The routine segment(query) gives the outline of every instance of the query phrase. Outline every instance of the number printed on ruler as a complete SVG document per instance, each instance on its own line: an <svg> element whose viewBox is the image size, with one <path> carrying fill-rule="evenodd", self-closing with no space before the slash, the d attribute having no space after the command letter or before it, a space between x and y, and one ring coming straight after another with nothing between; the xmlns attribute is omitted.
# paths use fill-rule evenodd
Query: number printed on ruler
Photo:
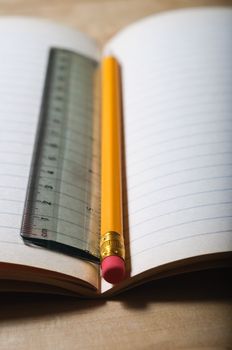
<svg viewBox="0 0 232 350"><path fill-rule="evenodd" d="M49 59L40 116L35 144L21 232L22 237L28 242L60 250L68 253L75 254L91 260L98 260L99 252L99 204L100 200L99 193L99 155L98 114L95 107L96 89L97 63L91 59L67 50L57 49L51 49Z"/></svg>

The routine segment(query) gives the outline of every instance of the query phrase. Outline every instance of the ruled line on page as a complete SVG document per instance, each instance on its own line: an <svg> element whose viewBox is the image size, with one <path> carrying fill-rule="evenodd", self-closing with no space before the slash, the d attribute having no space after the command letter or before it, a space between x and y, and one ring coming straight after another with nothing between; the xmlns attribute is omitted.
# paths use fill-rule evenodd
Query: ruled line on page
<svg viewBox="0 0 232 350"><path fill-rule="evenodd" d="M212 216L204 218L200 218L192 220L185 221L183 222L165 226L160 228L159 229L148 232L145 234L140 235L139 237L135 238L130 241L130 245L131 245L135 242L151 235L152 235L154 239L154 234L156 234L167 230L174 229L178 227L186 225L186 226L190 225L194 223L203 223L207 221L212 221L224 219L228 219L232 218L232 215L227 215L223 216Z"/></svg>
<svg viewBox="0 0 232 350"><path fill-rule="evenodd" d="M196 170L204 170L220 167L225 167L232 166L232 163L214 163L214 164L203 166L197 166L188 168L184 168L179 170L173 171L166 173L161 174L163 175L153 177L142 182L142 181L133 188L136 188L141 187L151 181L155 181L155 180L170 176L178 174L181 174L186 172L190 172Z"/></svg>
<svg viewBox="0 0 232 350"><path fill-rule="evenodd" d="M232 232L232 230L223 230L221 231L216 231L200 233L192 235L185 237L179 238L174 240L170 240L156 245L154 245L146 249L140 251L133 255L133 257L136 257L147 252L147 251L151 250L155 248L161 247L169 244L172 243L180 241L191 240L191 238L200 237L211 235L219 235L224 233L228 233L231 234ZM126 259L128 262L131 258L132 257L127 257Z"/></svg>
<svg viewBox="0 0 232 350"><path fill-rule="evenodd" d="M147 112L148 116L144 121L143 125L140 125L136 122L130 128L132 132L133 130L133 137L136 137L137 132L139 135L143 130L146 131L150 132L150 128L148 131L149 126L155 126L156 130L163 126L168 125L179 125L184 121L186 121L187 126L187 122L191 122L194 117L195 119L199 118L198 113L197 111L188 111L188 115L186 115L185 110L183 112L179 112L178 116L177 116L173 119L170 120L170 115L172 111L166 113L164 112L157 111L157 116L154 121L154 111L152 111L150 115L149 111ZM213 116L212 115L212 111L206 110L205 109L204 114L205 118L207 116L206 120L211 119L215 121L217 119ZM220 111L225 117L225 121L229 115L230 117L230 111L229 113L228 109L223 110L223 106L221 106ZM218 107L218 104L217 106L214 107ZM150 119L149 116L151 117Z"/></svg>
<svg viewBox="0 0 232 350"><path fill-rule="evenodd" d="M167 165L174 164L178 162L182 162L182 161L198 159L206 157L213 157L218 156L231 155L232 153L232 151L225 151L223 152L219 152L207 153L205 154L203 153L187 157L176 159L159 163L158 162L148 168L142 169L136 173L137 172L133 173L133 176L137 176L140 175L145 172L149 172L151 169L162 166L163 165Z"/></svg>
<svg viewBox="0 0 232 350"><path fill-rule="evenodd" d="M176 187L190 184L197 183L202 181L206 181L218 179L232 179L232 175L227 175L229 176L221 176L211 177L199 178L195 180L188 181L184 181L170 185L169 185L162 187L157 188L159 189L152 190L148 192L144 192L141 195L134 197L134 200L136 200L140 199L145 196L153 194L157 192ZM126 205L126 202L125 203Z"/></svg>
<svg viewBox="0 0 232 350"><path fill-rule="evenodd" d="M207 207L211 207L219 205L231 205L232 203L232 201L228 201L222 202L218 201L220 202L213 202L215 203L209 202L205 204L196 205L175 210L163 213L159 215L154 215L145 220L141 221L137 223L133 224L133 228L137 227L143 224L161 217L183 212L194 209L202 208ZM126 233L129 230L125 230Z"/></svg>
<svg viewBox="0 0 232 350"><path fill-rule="evenodd" d="M183 72L173 72L177 75L181 74L184 79L191 79L191 83L196 89L191 95L191 97L196 98L202 98L202 102L204 102L205 95L201 95L200 91L207 86L210 90L211 96L216 96L221 89L230 85L231 82L230 77L232 71L231 67L230 69L221 71L214 73L210 76L205 74L205 70L198 70L197 74L199 75L197 80L195 80L195 75L196 73L189 76L184 76ZM155 76L150 75L150 79L157 82L152 87L152 83L149 90L146 94L146 99L151 97L155 100L157 100L163 105L162 108L165 108L165 104L171 98L177 87L176 80L169 81L169 77L163 76L159 78ZM143 92L139 94L138 98L136 99L133 94L131 96L127 91L127 98L128 102L125 108L132 109L143 99L144 95L144 91L145 85L143 78L138 79L140 86L138 92ZM181 104L177 99L174 106L186 106L184 99L188 100L189 94L189 89L182 92L183 99ZM217 78L217 85L212 84L211 86L208 86L208 82L213 78L213 79ZM221 98L228 98L229 96L227 91ZM164 89L164 84L168 81L168 86ZM150 105L151 101L146 105L147 109ZM169 111L167 104L165 111ZM157 85L161 80L161 84ZM219 68L217 66L215 69Z"/></svg>
<svg viewBox="0 0 232 350"><path fill-rule="evenodd" d="M145 162L149 161L154 158L158 156L163 155L169 154L178 151L180 151L192 149L199 147L210 146L217 146L226 145L230 146L232 142L228 141L213 141L211 142L204 142L193 144L176 147L171 147L170 145L170 149L156 152L157 151L153 151L151 155L147 157L146 156L141 159L138 160L130 163L130 166L137 166L141 162Z"/></svg>
<svg viewBox="0 0 232 350"><path fill-rule="evenodd" d="M147 125L139 129L133 130L133 137L137 139L137 135L140 137L146 137L153 136L157 134L160 135L163 133L167 133L177 131L179 132L187 129L192 127L196 127L198 128L202 126L212 126L216 125L217 128L218 126L218 120L212 120L212 118L211 117L208 121L205 117L205 121L200 120L196 122L196 121L193 122L192 120L183 122L178 124L179 123L175 123L179 120L170 121L165 123L164 122L162 123L158 123L158 121L153 119L153 123L149 123L149 126ZM222 119L223 125L226 125L227 122L230 127L232 123L231 118L224 118ZM154 130L150 130L150 128L148 127L152 127L157 131L154 134ZM170 127L171 124L177 124L177 125ZM193 117L196 117L196 114L194 114ZM159 127L160 124L163 126Z"/></svg>
<svg viewBox="0 0 232 350"><path fill-rule="evenodd" d="M213 110L214 108L218 108L218 103L214 101L210 102L206 101L205 102L201 102L200 106L197 106L193 103L184 104L182 103L178 105L173 105L172 108L167 108L167 103L171 101L166 100L166 107L165 104L161 106L156 106L155 105L155 110L157 114L158 121L160 116L166 114L166 120L168 120L168 115L170 119L170 114L175 113L177 114L177 112L181 114L185 112L187 107L190 111L190 113L194 114L193 113L194 110L196 114L199 114L202 110L206 109L206 113L207 113L207 109ZM128 109L128 112L132 113L136 111L137 109L137 112L144 113L148 114L148 119L149 121L149 117L154 120L154 113L152 116L152 113L151 108L154 107L153 104L144 106L144 110L138 111L139 105L137 107L135 102L132 109ZM141 116L137 117L135 116L134 120L131 120L131 125L135 125L141 121ZM229 93L227 97L225 100L225 96L221 96L222 101L222 104L225 103L229 102L230 98ZM130 124L128 123L127 122L128 128L130 128ZM194 106L196 108L193 110ZM124 111L127 112L127 110ZM132 130L133 132L133 127Z"/></svg>
<svg viewBox="0 0 232 350"><path fill-rule="evenodd" d="M218 71L214 72L212 76L204 76L205 70L199 71L198 69L197 74L202 74L202 76L199 76L196 81L194 76L197 72L194 72L190 75L185 74L185 79L191 79L192 84L199 89L199 90L203 88L207 85L207 81L213 77L213 79L217 78L218 84L210 87L211 94L214 95L218 93L223 86L223 88L231 83L230 76L232 72L232 68L226 70L225 67L221 72L217 64L214 68ZM150 90L146 94L146 98L152 97L155 99L159 99L159 101L166 102L176 89L176 81L170 81L168 76L166 77L164 76L160 77L154 76L153 77L151 73L150 77L155 83L150 85ZM143 98L143 94L140 94L136 100L133 93L130 95L127 91L127 108L133 108L135 102L139 102ZM141 77L140 82L140 86L138 92L142 91L145 86L143 79ZM189 95L189 90L182 91L183 99ZM193 97L198 97L202 95L196 90ZM164 87L165 79L169 83L164 92ZM174 72L176 75L180 74L184 76L182 68L181 72ZM162 79L162 83L157 89L157 83ZM153 89L155 89L155 94L153 90Z"/></svg>
<svg viewBox="0 0 232 350"><path fill-rule="evenodd" d="M166 144L170 144L174 141L178 141L183 140L190 138L192 138L198 136L208 136L221 134L219 135L223 136L227 134L231 134L232 133L232 129L230 129L220 130L221 123L220 125L219 123L219 130L211 131L207 132L203 131L192 133L191 134L191 129L189 134L176 137L177 136L171 137L169 136L165 139L161 141L158 141L152 142L153 139L153 137L151 138L152 140L148 141L147 139L148 146L147 144L147 148L157 146ZM138 151L135 147L133 147L133 151L130 151L130 156L136 155ZM141 148L139 146L141 144L141 140L143 139L141 139L135 140L138 142L138 148L141 152Z"/></svg>
<svg viewBox="0 0 232 350"><path fill-rule="evenodd" d="M172 200L180 199L188 197L195 196L203 194L210 193L232 191L232 186L231 188L217 189L205 191L195 192L190 193L183 195L172 197L166 198L168 199L158 201L151 204L152 205L146 205L148 206L141 207L132 213L133 214L134 214L147 209L154 206L159 204L161 203L168 202Z"/></svg>

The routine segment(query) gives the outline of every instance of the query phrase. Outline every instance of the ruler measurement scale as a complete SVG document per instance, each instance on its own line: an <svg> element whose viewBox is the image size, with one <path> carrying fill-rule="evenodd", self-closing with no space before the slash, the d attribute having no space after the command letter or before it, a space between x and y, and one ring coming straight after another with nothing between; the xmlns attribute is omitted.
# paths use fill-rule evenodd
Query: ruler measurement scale
<svg viewBox="0 0 232 350"><path fill-rule="evenodd" d="M90 59L66 50L52 49L50 54L40 118L37 134L24 213L21 233L26 242L60 250L64 252L77 255L98 262L98 235L99 213L98 208L92 208L91 196L97 196L98 191L92 191L92 186L99 186L99 173L91 168L93 161L93 145L95 141L93 137L93 82L97 63Z"/></svg>

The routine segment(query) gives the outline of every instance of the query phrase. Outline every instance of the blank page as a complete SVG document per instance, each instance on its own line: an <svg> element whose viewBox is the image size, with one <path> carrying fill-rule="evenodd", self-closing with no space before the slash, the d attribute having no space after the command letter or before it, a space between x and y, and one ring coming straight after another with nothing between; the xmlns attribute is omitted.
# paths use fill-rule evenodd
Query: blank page
<svg viewBox="0 0 232 350"><path fill-rule="evenodd" d="M232 11L228 9L195 9L177 11L151 17L132 26L113 39L106 49L106 53L111 53L119 59L122 68L123 100L126 164L127 199L124 203L125 221L129 223L126 228L128 258L131 264L131 276L166 263L204 254L229 251L232 247L231 233L232 229L232 43Z"/></svg>
<svg viewBox="0 0 232 350"><path fill-rule="evenodd" d="M0 92L0 121L1 125L0 142L0 233L1 258L2 262L36 267L80 278L96 287L98 282L98 270L96 266L81 260L39 248L25 246L20 236L20 229L26 192L37 123L39 115L49 51L50 47L59 47L76 51L91 58L98 59L98 52L94 43L83 35L77 32L47 22L27 19L11 19L5 18L0 20L0 75L1 79ZM36 280L39 276L34 274Z"/></svg>

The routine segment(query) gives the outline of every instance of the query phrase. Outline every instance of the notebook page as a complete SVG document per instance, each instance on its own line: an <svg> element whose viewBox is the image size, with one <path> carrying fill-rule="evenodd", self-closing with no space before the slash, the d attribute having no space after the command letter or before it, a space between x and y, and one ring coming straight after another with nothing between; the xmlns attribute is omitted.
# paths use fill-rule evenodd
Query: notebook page
<svg viewBox="0 0 232 350"><path fill-rule="evenodd" d="M5 18L0 20L0 46L1 50L0 61L0 74L1 78L0 95L0 120L1 124L0 139L0 231L1 261L35 267L63 273L71 276L78 277L90 283L96 287L98 278L97 267L89 263L67 256L39 248L34 248L25 246L20 236L20 229L33 148L41 101L47 64L49 50L51 46L73 50L98 60L98 50L93 42L80 33L47 22L27 19Z"/></svg>
<svg viewBox="0 0 232 350"><path fill-rule="evenodd" d="M149 18L134 25L117 36L105 50L118 57L122 67L126 164L127 203L124 203L125 221L129 223L125 233L131 244L126 246L130 256L131 276L160 265L177 260L208 253L229 251L232 247L231 233L232 227L232 107L231 99L232 89L232 11L225 9L196 9L173 12ZM110 287L103 283L103 289Z"/></svg>

